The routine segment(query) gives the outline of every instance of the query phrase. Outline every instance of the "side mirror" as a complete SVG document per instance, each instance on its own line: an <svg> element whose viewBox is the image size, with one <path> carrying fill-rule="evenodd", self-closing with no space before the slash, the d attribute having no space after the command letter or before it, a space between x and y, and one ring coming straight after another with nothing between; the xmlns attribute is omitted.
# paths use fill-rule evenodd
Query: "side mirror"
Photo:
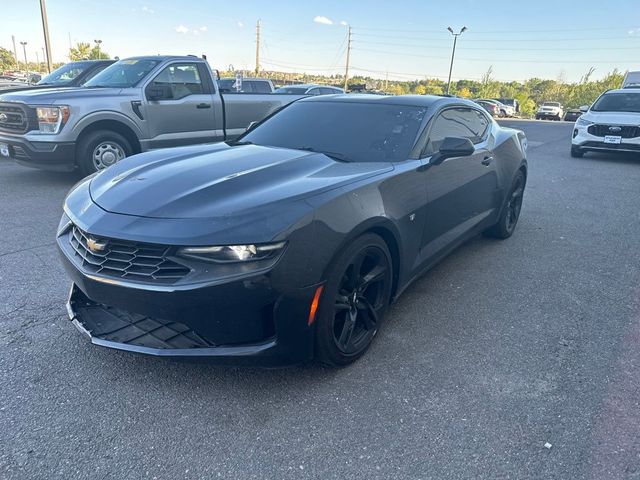
<svg viewBox="0 0 640 480"><path fill-rule="evenodd" d="M441 143L439 151L433 155L429 163L433 165L438 165L448 158L470 156L476 151L470 139L459 137L446 137Z"/></svg>
<svg viewBox="0 0 640 480"><path fill-rule="evenodd" d="M151 85L147 88L146 93L147 99L153 101L169 99L173 98L173 94L169 85Z"/></svg>
<svg viewBox="0 0 640 480"><path fill-rule="evenodd" d="M590 107L587 105L582 105L584 106L580 106L579 109L582 113L586 113L589 109Z"/></svg>

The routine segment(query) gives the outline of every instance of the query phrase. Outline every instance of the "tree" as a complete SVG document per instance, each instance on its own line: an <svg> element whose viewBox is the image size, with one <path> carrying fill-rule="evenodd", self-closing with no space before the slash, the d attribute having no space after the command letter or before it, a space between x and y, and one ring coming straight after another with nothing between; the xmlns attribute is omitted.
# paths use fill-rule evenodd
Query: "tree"
<svg viewBox="0 0 640 480"><path fill-rule="evenodd" d="M16 68L16 61L12 52L0 46L0 71L4 71L10 69Z"/></svg>
<svg viewBox="0 0 640 480"><path fill-rule="evenodd" d="M89 43L82 42L78 42L75 47L71 48L69 52L69 57L71 61L102 59L108 59L110 58L109 54L99 49L97 45L92 48Z"/></svg>

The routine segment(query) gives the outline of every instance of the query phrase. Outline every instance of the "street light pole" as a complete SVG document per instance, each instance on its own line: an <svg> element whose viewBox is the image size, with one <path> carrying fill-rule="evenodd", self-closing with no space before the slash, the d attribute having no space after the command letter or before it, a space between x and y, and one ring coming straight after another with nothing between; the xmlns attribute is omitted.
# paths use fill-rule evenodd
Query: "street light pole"
<svg viewBox="0 0 640 480"><path fill-rule="evenodd" d="M25 67L25 73L28 78L28 68L27 57L26 48L27 42L25 41L21 41L20 44L21 44L23 48Z"/></svg>
<svg viewBox="0 0 640 480"><path fill-rule="evenodd" d="M46 10L45 0L40 0L41 17L42 17L43 30L46 53L47 70L51 74L52 67L51 50L49 34L48 26L48 22Z"/></svg>
<svg viewBox="0 0 640 480"><path fill-rule="evenodd" d="M452 54L451 58L449 75L448 80L446 94L449 94L451 81L452 71L454 60L457 41L458 36L462 35L462 33L466 31L468 27L462 27L459 33L455 33L451 27L448 27L447 30L454 36L454 40Z"/></svg>
<svg viewBox="0 0 640 480"><path fill-rule="evenodd" d="M94 41L96 45L98 52L98 59L101 59L101 53L100 55L101 50L101 46L102 40L98 39L95 39Z"/></svg>

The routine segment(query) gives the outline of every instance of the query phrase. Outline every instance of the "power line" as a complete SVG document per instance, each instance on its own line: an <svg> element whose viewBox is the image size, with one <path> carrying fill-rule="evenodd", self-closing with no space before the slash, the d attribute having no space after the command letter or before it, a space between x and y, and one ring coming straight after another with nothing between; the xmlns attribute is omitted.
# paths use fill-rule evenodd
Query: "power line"
<svg viewBox="0 0 640 480"><path fill-rule="evenodd" d="M489 48L493 51L519 51L523 52L532 51L552 51L557 52L559 48L506 48L483 47L472 47L464 46L464 50L486 50ZM358 41L358 44L371 45L398 46L404 47L425 48L424 44L391 43L386 42ZM563 48L562 51L581 51L604 50L610 51L612 47L584 47L582 48ZM636 50L640 49L640 45L632 47L616 47L615 50ZM437 48L448 49L448 46L438 46L429 47L432 48Z"/></svg>
<svg viewBox="0 0 640 480"><path fill-rule="evenodd" d="M508 42L511 43L516 42L520 43L527 42L564 42L577 41L584 42L589 41L612 40L623 40L640 39L640 36L636 37L628 35L629 36L601 37L595 37L591 36L587 37L559 38L530 38L524 39L520 38L494 38L490 39L484 38L473 38L474 43ZM371 34L360 34L356 31L353 36L360 37L373 37L379 39L389 38L390 39L400 39L418 41L422 40L439 42L450 42L447 38L442 36L434 37L426 37L404 36L393 35L391 36ZM470 35L476 32L470 31Z"/></svg>

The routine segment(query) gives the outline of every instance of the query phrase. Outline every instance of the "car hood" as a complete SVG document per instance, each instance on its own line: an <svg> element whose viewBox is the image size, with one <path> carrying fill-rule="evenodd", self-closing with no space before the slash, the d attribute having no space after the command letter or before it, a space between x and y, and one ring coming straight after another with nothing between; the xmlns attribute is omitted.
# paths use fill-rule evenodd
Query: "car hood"
<svg viewBox="0 0 640 480"><path fill-rule="evenodd" d="M628 112L598 112L590 111L582 115L582 119L592 123L603 124L626 125L633 125L635 126L640 125L640 113Z"/></svg>
<svg viewBox="0 0 640 480"><path fill-rule="evenodd" d="M322 154L296 150L250 145L233 147L224 144L177 148L151 152L127 158L99 174L90 183L90 193L93 201L104 210L114 213L153 218L217 218L243 214L265 208L273 212L274 206L284 206L316 194L392 170L393 166L389 163L339 163Z"/></svg>
<svg viewBox="0 0 640 480"><path fill-rule="evenodd" d="M0 94L0 101L23 102L27 104L53 104L59 102L63 103L72 99L77 99L98 98L119 95L122 89L116 88L99 88L77 87L50 87L48 88L40 88L12 93Z"/></svg>

